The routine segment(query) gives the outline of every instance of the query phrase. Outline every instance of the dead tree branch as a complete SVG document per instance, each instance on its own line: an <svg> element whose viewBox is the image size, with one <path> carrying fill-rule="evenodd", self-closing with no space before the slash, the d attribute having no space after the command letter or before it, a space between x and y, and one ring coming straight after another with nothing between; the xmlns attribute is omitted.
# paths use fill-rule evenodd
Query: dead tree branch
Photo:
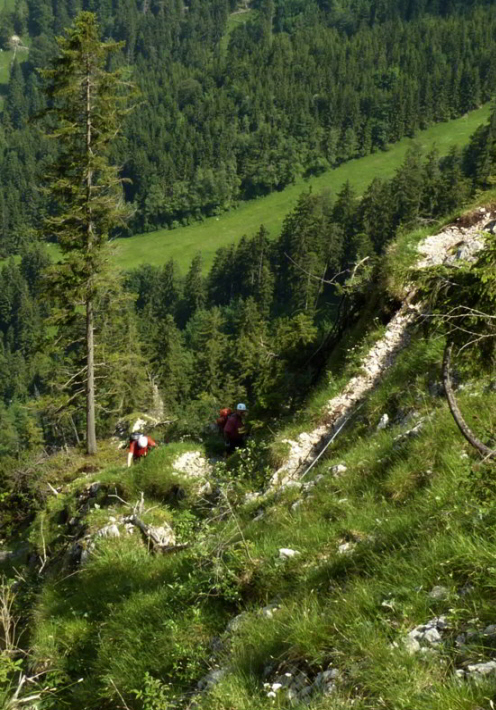
<svg viewBox="0 0 496 710"><path fill-rule="evenodd" d="M133 514L124 518L124 522L130 523L137 527L142 533L152 544L153 549L155 549L165 554L179 551L190 547L191 546L187 543L176 545L166 545L160 542L160 540L151 527L147 526L136 514Z"/></svg>
<svg viewBox="0 0 496 710"><path fill-rule="evenodd" d="M448 341L445 348L443 362L443 382L451 413L458 427L463 435L471 445L487 458L492 459L496 459L496 450L491 449L478 439L468 426L465 421L458 406L453 390L451 375L451 358L453 346L453 341Z"/></svg>
<svg viewBox="0 0 496 710"><path fill-rule="evenodd" d="M337 273L330 279L325 279L322 277L314 274L307 270L295 261L289 254L285 253L286 258L294 264L298 269L311 278L318 281L322 284L335 285L337 279L341 276L351 271L351 269L346 269L341 271ZM351 274L351 280L353 280L359 267L371 258L367 256L355 264Z"/></svg>

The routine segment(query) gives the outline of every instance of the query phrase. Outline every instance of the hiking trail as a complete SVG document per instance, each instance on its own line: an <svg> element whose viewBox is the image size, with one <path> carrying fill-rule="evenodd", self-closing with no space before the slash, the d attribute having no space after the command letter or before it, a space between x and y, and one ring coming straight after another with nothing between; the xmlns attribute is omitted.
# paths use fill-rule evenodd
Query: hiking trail
<svg viewBox="0 0 496 710"><path fill-rule="evenodd" d="M406 288L406 294L402 305L388 323L385 333L372 347L362 360L360 367L361 373L351 378L341 393L329 400L322 411L324 422L310 432L303 432L295 439L284 439L282 443L288 444L290 448L288 459L272 476L269 486L269 490L283 487L300 477L313 459L318 454L333 435L353 413L358 404L370 393L394 362L398 353L408 344L410 327L422 313L422 303L412 304L417 289L410 283ZM485 245L480 233L491 231L496 228L495 214L485 208L480 208L470 214L462 216L454 223L447 226L438 234L427 237L416 247L421 257L416 263L416 268L426 268L442 264L453 264L460 260L473 260L475 255Z"/></svg>

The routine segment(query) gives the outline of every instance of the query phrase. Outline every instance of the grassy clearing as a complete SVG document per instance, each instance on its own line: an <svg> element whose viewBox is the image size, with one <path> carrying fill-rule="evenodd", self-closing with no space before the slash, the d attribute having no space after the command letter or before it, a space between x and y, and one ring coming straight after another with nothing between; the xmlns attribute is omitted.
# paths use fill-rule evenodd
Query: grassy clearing
<svg viewBox="0 0 496 710"><path fill-rule="evenodd" d="M242 203L237 209L223 215L206 219L202 222L172 230L165 229L115 241L116 263L124 269L141 263L162 264L171 258L175 258L183 269L187 269L197 251L203 252L205 270L211 265L215 252L219 247L228 245L245 235L253 235L263 223L273 237L279 234L284 218L293 207L302 191L310 189L315 191L330 190L334 194L348 179L360 194L375 177L390 178L401 163L409 147L416 142L426 151L436 146L441 154L446 154L453 145L464 145L477 127L486 121L491 107L487 105L461 118L447 123L437 124L417 135L415 139L405 139L394 145L386 152L381 152L349 162L321 176L305 180L301 179L284 190L253 201Z"/></svg>
<svg viewBox="0 0 496 710"><path fill-rule="evenodd" d="M284 218L294 206L301 192L311 189L317 192L328 189L335 194L348 179L360 194L376 176L390 178L401 163L408 149L414 141L406 138L390 148L387 152L380 152L345 164L321 176L307 180L301 179L283 191L253 201L242 203L237 209L219 216L206 219L202 222L172 230L165 229L116 240L112 243L115 264L120 268L129 269L143 263L158 265L164 264L171 258L175 259L184 272L188 269L193 257L201 250L204 261L204 270L208 271L218 247L230 245L244 235L254 235L262 223L274 238L280 233ZM465 145L476 128L487 120L490 109L489 104L463 118L434 126L418 134L415 140L426 151L435 146L445 155L453 145ZM437 227L432 225L428 228L418 231L415 238L409 233L398 239L398 253L392 261L400 286L403 278L403 266L410 266L414 243ZM48 249L53 259L58 261L60 253L56 245L48 244ZM487 200L487 194L480 199ZM438 227L449 220L443 220Z"/></svg>
<svg viewBox="0 0 496 710"><path fill-rule="evenodd" d="M0 110L2 110L7 91L10 74L10 69L14 56L14 50L4 50L0 52ZM19 61L22 62L26 60L27 51L20 51L17 55Z"/></svg>
<svg viewBox="0 0 496 710"><path fill-rule="evenodd" d="M226 51L229 43L230 36L233 30L251 20L257 15L256 11L251 9L242 9L232 13L231 13L227 21L226 31L221 41L221 47L222 51Z"/></svg>
<svg viewBox="0 0 496 710"><path fill-rule="evenodd" d="M0 54L0 84L5 86L1 88L3 91L6 90L6 86L8 84L10 73L10 67L15 53L11 50L3 50Z"/></svg>

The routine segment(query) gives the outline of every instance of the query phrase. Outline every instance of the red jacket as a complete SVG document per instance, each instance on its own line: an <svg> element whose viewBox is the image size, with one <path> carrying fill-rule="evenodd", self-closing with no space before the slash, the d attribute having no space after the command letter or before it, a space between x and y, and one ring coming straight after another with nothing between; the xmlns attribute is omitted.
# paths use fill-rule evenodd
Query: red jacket
<svg viewBox="0 0 496 710"><path fill-rule="evenodd" d="M239 432L244 426L243 418L235 412L228 419L224 427L224 434L226 438L230 441L242 441L244 432Z"/></svg>
<svg viewBox="0 0 496 710"><path fill-rule="evenodd" d="M139 448L138 441L132 441L130 445L129 451L133 454L133 458L139 458L147 455L150 448L156 447L156 443L151 437L147 436L148 442L147 446L143 448Z"/></svg>

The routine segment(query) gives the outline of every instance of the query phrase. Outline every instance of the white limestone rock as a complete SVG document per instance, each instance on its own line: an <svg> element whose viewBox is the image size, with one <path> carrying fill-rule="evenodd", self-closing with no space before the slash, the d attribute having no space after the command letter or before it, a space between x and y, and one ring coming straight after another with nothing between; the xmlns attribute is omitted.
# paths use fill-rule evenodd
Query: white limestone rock
<svg viewBox="0 0 496 710"><path fill-rule="evenodd" d="M438 601L443 601L447 599L449 595L449 591L446 587L439 585L435 585L428 595L430 599Z"/></svg>
<svg viewBox="0 0 496 710"><path fill-rule="evenodd" d="M227 673L227 669L223 668L218 668L211 671L198 682L197 687L197 691L203 692L210 689L214 686L218 684Z"/></svg>
<svg viewBox="0 0 496 710"><path fill-rule="evenodd" d="M136 432L142 432L147 426L147 420L146 420L142 418L138 418L134 423L132 426L131 430L133 433Z"/></svg>
<svg viewBox="0 0 496 710"><path fill-rule="evenodd" d="M413 655L419 652L421 648L419 641L413 637L410 634L404 638L403 641L404 646L410 655Z"/></svg>
<svg viewBox="0 0 496 710"><path fill-rule="evenodd" d="M248 616L248 612L242 612L236 616L227 624L226 631L228 633L236 633L241 627L243 623Z"/></svg>
<svg viewBox="0 0 496 710"><path fill-rule="evenodd" d="M467 665L467 669L459 669L455 672L457 677L462 680L472 680L476 682L479 682L496 676L496 661L490 661Z"/></svg>
<svg viewBox="0 0 496 710"><path fill-rule="evenodd" d="M346 542L339 545L337 552L342 555L350 555L354 552L355 546L355 544L351 542Z"/></svg>
<svg viewBox="0 0 496 710"><path fill-rule="evenodd" d="M389 423L389 415L386 413L384 413L381 418L376 428L377 431L385 430Z"/></svg>
<svg viewBox="0 0 496 710"><path fill-rule="evenodd" d="M95 537L100 538L119 538L120 534L118 526L114 523L107 525L102 528L96 533Z"/></svg>
<svg viewBox="0 0 496 710"><path fill-rule="evenodd" d="M202 455L200 451L189 451L181 455L174 461L173 466L174 472L184 474L188 476L196 478L201 477L205 478L211 474L212 468L207 459Z"/></svg>
<svg viewBox="0 0 496 710"><path fill-rule="evenodd" d="M272 619L275 613L280 610L280 605L276 603L272 603L272 604L267 605L260 610L260 615L268 619Z"/></svg>
<svg viewBox="0 0 496 710"><path fill-rule="evenodd" d="M176 540L174 532L170 526L166 523L160 526L149 526L149 531L158 541L160 545L169 546L175 545Z"/></svg>

